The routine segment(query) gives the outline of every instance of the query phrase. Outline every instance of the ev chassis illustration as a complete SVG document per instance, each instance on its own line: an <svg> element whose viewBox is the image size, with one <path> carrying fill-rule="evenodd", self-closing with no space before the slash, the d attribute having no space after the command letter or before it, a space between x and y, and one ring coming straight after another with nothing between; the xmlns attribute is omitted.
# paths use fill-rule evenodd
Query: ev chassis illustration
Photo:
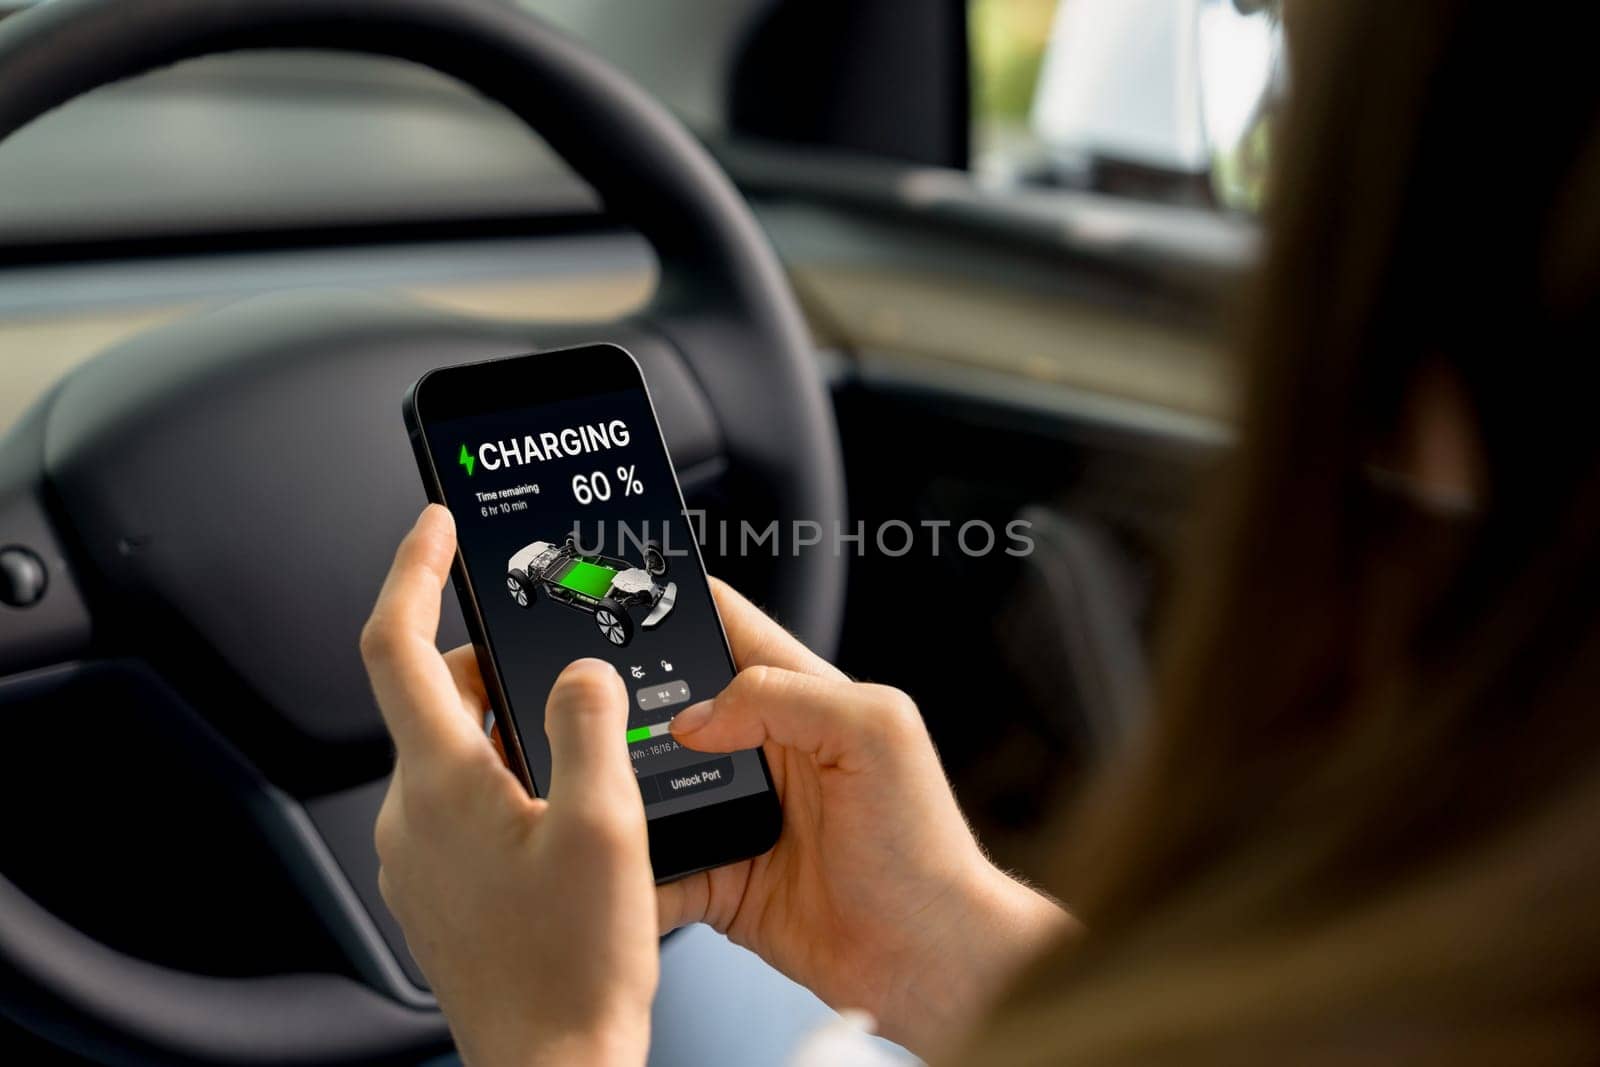
<svg viewBox="0 0 1600 1067"><path fill-rule="evenodd" d="M591 615L601 636L616 647L628 646L636 633L635 614L644 613L637 627L652 631L674 610L676 595L676 583L658 584L656 580L667 573L667 560L654 542L643 545L644 567L640 567L620 558L581 552L574 538L569 535L560 546L538 540L517 551L509 560L506 583L511 597L520 607L529 608L541 597Z"/></svg>

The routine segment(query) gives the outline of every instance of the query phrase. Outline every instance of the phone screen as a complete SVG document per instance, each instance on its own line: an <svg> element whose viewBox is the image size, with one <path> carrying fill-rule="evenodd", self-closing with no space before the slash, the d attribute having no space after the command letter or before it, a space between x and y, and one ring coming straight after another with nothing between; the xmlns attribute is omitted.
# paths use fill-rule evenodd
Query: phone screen
<svg viewBox="0 0 1600 1067"><path fill-rule="evenodd" d="M550 782L550 754L543 726L544 705L554 679L567 663L592 656L612 662L628 687L630 704L626 741L648 815L652 819L711 806L770 789L765 766L757 750L718 755L684 749L666 731L670 718L689 703L715 696L732 678L734 668L668 455L639 372L621 349L599 347L626 361L634 384L613 368L586 385L580 369L496 379L494 394L481 397L482 410L425 421L424 439L443 498L456 520L460 555L533 785L542 795ZM505 363L560 359L560 353ZM472 406L458 394L450 407Z"/></svg>

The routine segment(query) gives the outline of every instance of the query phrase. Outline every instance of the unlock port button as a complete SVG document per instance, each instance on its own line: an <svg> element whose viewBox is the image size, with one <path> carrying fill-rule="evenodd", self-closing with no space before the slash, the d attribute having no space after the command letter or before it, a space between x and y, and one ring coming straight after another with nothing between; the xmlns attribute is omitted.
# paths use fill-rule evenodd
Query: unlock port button
<svg viewBox="0 0 1600 1067"><path fill-rule="evenodd" d="M709 761L654 775L655 784L663 800L728 786L733 782L735 769L732 757L726 756Z"/></svg>

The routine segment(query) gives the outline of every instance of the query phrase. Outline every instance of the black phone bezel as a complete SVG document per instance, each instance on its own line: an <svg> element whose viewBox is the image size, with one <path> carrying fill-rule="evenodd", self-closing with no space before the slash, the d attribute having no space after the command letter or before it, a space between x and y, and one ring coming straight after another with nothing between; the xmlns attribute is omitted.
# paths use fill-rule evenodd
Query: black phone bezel
<svg viewBox="0 0 1600 1067"><path fill-rule="evenodd" d="M424 374L408 389L402 405L408 435L430 501L448 506L427 438L427 424L526 407L531 403L542 404L635 388L645 393L657 439L675 473L642 369L628 350L611 343L599 343L437 368ZM760 792L653 819L648 822L650 856L657 883L766 853L775 843L781 830L782 811L763 750L756 751L767 788ZM541 794L529 770L522 736L510 707L462 554L458 550L452 565L452 579L494 712L494 724L515 774L532 796ZM738 670L718 614L718 627L730 675ZM674 487L681 511L685 505L674 473ZM518 399L485 404L484 397ZM696 543L696 559L704 574L704 562Z"/></svg>

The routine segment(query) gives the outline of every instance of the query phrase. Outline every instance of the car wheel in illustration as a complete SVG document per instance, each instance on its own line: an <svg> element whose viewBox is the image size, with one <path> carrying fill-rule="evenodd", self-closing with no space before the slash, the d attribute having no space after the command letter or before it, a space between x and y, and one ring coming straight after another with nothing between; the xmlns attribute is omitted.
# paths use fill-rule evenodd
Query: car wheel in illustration
<svg viewBox="0 0 1600 1067"><path fill-rule="evenodd" d="M666 559L659 545L653 541L644 543L644 567L647 573L654 577L658 577L666 573L668 568Z"/></svg>
<svg viewBox="0 0 1600 1067"><path fill-rule="evenodd" d="M527 608L531 606L535 597L535 585L527 576L525 572L519 569L513 569L508 573L506 582L509 593L519 607Z"/></svg>
<svg viewBox="0 0 1600 1067"><path fill-rule="evenodd" d="M602 635L613 645L623 647L630 643L634 634L634 626L631 617L613 599L607 598L601 601L594 614L595 621Z"/></svg>

